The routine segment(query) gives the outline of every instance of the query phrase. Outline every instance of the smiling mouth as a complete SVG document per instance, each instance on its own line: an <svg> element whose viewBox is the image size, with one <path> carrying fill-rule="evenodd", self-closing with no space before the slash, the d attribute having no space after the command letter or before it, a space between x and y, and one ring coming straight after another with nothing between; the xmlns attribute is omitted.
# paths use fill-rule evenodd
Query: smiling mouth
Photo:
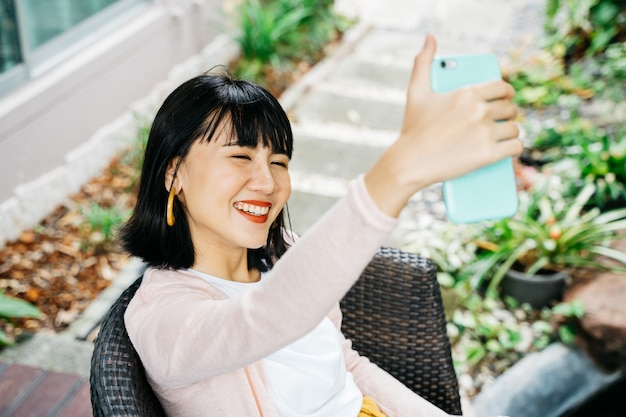
<svg viewBox="0 0 626 417"><path fill-rule="evenodd" d="M249 203L243 202L237 202L233 205L236 209L250 215L260 217L265 216L268 214L271 207L268 203L263 203L263 205Z"/></svg>
<svg viewBox="0 0 626 417"><path fill-rule="evenodd" d="M234 203L234 208L245 218L254 223L260 224L264 223L268 220L269 216L268 214L271 207L271 203L260 201L242 201Z"/></svg>

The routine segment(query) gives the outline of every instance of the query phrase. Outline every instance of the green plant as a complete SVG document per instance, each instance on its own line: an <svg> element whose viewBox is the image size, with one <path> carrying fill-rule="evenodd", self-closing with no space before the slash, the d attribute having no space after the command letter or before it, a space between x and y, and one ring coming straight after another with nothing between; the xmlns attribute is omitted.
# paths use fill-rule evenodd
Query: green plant
<svg viewBox="0 0 626 417"><path fill-rule="evenodd" d="M272 1L252 0L244 0L236 11L238 31L235 37L242 51L242 58L232 70L237 76L266 84L268 75L268 67L278 73L291 71L297 63L302 61L310 63L318 62L323 53L323 47L347 27L348 22L332 12L333 1L329 0L276 0Z"/></svg>
<svg viewBox="0 0 626 417"><path fill-rule="evenodd" d="M532 141L532 147L544 153L543 161L548 162L561 158L563 153L564 148L576 146L578 147L585 143L598 141L603 136L603 131L588 120L580 117L575 116L567 122L543 129Z"/></svg>
<svg viewBox="0 0 626 417"><path fill-rule="evenodd" d="M558 326L558 337L564 344L573 345L576 332L575 327L571 321L582 318L585 312L585 305L579 300L575 300L568 303L562 303L558 304L552 308L552 313L555 315L560 317L560 323Z"/></svg>
<svg viewBox="0 0 626 417"><path fill-rule="evenodd" d="M114 235L115 228L123 222L129 214L129 210L123 210L117 207L104 207L93 202L84 213L87 223L83 228L87 236L85 245L94 248L96 252L103 250L112 243Z"/></svg>
<svg viewBox="0 0 626 417"><path fill-rule="evenodd" d="M500 373L529 353L542 350L551 343L559 340L567 344L572 343L574 336L574 328L565 320L574 317L581 317L585 307L580 302L562 303L550 308L534 310L527 305L521 305L511 298L503 300L489 296L483 297L467 285L459 284L456 288L461 302L450 318L448 326L448 334L451 339L454 363L458 374L480 374L482 363L486 363Z"/></svg>
<svg viewBox="0 0 626 417"><path fill-rule="evenodd" d="M427 217L422 217L420 223L412 223L408 226L405 241L402 247L404 251L415 253L430 259L437 265L438 283L445 287L453 287L457 282L457 275L465 266L474 260L475 256L476 246L471 240L472 233L471 225L455 225L447 221L439 220Z"/></svg>
<svg viewBox="0 0 626 417"><path fill-rule="evenodd" d="M503 78L511 84L517 92L514 98L516 104L522 106L529 106L542 107L548 105L556 104L558 97L563 93L558 81L564 77L564 70L562 61L545 51L540 51L529 59L525 59L524 62L516 63L514 68L503 71Z"/></svg>
<svg viewBox="0 0 626 417"><path fill-rule="evenodd" d="M626 94L624 80L626 80L626 42L617 42L607 46L605 50L591 57L584 57L568 65L557 47L542 49L529 56L512 52L509 58L509 65L503 68L503 76L516 90L515 102L521 106L530 106L539 108L558 104L564 97L570 95L578 97L583 100L587 100L597 96L617 102L623 101Z"/></svg>
<svg viewBox="0 0 626 417"><path fill-rule="evenodd" d="M585 119L576 118L566 124L543 130L536 138L533 143L533 147L540 152L541 163L547 163L544 169L558 174L567 179L568 186L563 191L568 195L576 195L588 182L595 185L595 192L587 204L598 207L602 210L615 206L623 205L626 200L626 128L622 127L616 131L611 132L598 128Z"/></svg>
<svg viewBox="0 0 626 417"><path fill-rule="evenodd" d="M580 158L576 158L583 182L592 183L597 187L593 197L593 204L602 209L614 202L626 202L626 135L622 137L620 141L616 143L609 135L604 135L599 141L593 142L582 142Z"/></svg>
<svg viewBox="0 0 626 417"><path fill-rule="evenodd" d="M0 319L6 321L10 322L14 319L19 318L39 318L42 313L38 308L23 300L6 296L3 292L0 291ZM12 345L14 343L0 327L0 346Z"/></svg>
<svg viewBox="0 0 626 417"><path fill-rule="evenodd" d="M595 191L594 184L586 184L573 201L564 197L562 180L556 176L549 176L543 183L540 181L527 191L520 193L520 208L514 217L484 224L478 228L474 240L478 248L476 260L463 271L464 278L469 280L476 288L488 280L488 292L496 292L503 277L508 269L514 268L530 274L535 274L543 270L554 271L584 267L619 270L625 269L602 261L600 257L610 258L626 265L626 254L608 247L619 231L626 229L626 209L618 209L602 213L597 207L583 213L584 208Z"/></svg>
<svg viewBox="0 0 626 417"><path fill-rule="evenodd" d="M549 44L553 47L558 46L564 50L563 52L575 60L585 55L592 55L602 51L610 44L626 35L626 2L622 0L548 0L546 7L546 29L550 36Z"/></svg>
<svg viewBox="0 0 626 417"><path fill-rule="evenodd" d="M235 38L241 48L242 58L241 70L259 73L264 65L269 64L275 67L281 67L285 59L291 52L290 50L295 42L293 38L298 32L298 28L309 15L311 10L300 8L289 10L285 7L285 0L268 2L262 2L258 0L246 0L238 8L237 15L240 32Z"/></svg>
<svg viewBox="0 0 626 417"><path fill-rule="evenodd" d="M587 78L573 78L567 75L563 59L546 50L540 50L528 58L512 57L513 61L510 68L503 70L503 78L511 84L516 90L514 101L520 106L530 106L538 108L557 104L563 96L572 95L587 99L594 95L594 91L590 89Z"/></svg>
<svg viewBox="0 0 626 417"><path fill-rule="evenodd" d="M283 0L286 10L301 8L311 11L303 20L299 28L299 34L295 39L296 43L290 59L302 60L312 64L317 61L323 56L325 46L348 28L353 22L334 13L333 8L334 0Z"/></svg>
<svg viewBox="0 0 626 417"><path fill-rule="evenodd" d="M146 115L135 115L136 125L136 137L128 151L123 154L122 160L123 166L128 167L129 171L129 182L128 191L134 190L138 185L143 164L144 153L148 140L151 127L151 122Z"/></svg>
<svg viewBox="0 0 626 417"><path fill-rule="evenodd" d="M624 82L626 79L626 42L618 42L608 46L604 52L595 56L584 58L571 64L568 69L568 75L572 80L573 85L584 86L596 96L615 102L622 102L626 97L626 85Z"/></svg>

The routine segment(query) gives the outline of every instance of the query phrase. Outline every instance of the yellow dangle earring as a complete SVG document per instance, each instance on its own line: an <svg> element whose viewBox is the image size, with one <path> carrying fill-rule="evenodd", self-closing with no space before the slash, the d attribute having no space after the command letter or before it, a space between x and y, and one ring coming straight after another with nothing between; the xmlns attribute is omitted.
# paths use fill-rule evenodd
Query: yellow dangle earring
<svg viewBox="0 0 626 417"><path fill-rule="evenodd" d="M175 217L173 211L174 200L176 193L176 188L172 185L169 192L167 204L166 215L166 219L168 226L172 227L175 223Z"/></svg>

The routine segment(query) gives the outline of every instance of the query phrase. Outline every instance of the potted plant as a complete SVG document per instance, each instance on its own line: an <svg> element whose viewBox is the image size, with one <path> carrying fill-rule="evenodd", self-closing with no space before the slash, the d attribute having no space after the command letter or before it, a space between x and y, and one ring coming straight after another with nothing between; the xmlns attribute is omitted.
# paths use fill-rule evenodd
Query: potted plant
<svg viewBox="0 0 626 417"><path fill-rule="evenodd" d="M611 243L620 232L626 230L626 208L602 212L596 207L585 212L584 208L596 190L593 184L587 184L573 200L564 197L562 180L556 176L549 176L538 181L528 190L519 192L520 203L518 212L514 217L478 225L473 236L477 249L475 261L466 267L462 274L476 286L486 285L488 291L493 293L500 289L500 294L512 296L521 302L529 302L535 309L548 305L551 300L560 296L565 284L565 279L572 270L583 267L626 271L626 254L610 247ZM542 289L532 288L528 291L525 284L534 284L548 287ZM618 261L609 263L607 259Z"/></svg>

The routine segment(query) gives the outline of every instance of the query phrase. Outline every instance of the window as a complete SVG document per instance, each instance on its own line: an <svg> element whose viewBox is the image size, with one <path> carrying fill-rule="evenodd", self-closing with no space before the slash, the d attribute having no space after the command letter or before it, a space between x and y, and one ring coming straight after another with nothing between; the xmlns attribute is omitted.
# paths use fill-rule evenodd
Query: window
<svg viewBox="0 0 626 417"><path fill-rule="evenodd" d="M83 0L79 1L71 0L52 1L48 0L23 0L24 23L27 43L28 48L32 50L44 44L52 39L76 26L80 23L111 5L117 2L117 0Z"/></svg>
<svg viewBox="0 0 626 417"><path fill-rule="evenodd" d="M138 4L147 2L149 0L0 0L0 95L14 88L21 83L38 76L87 44L96 40L94 34L106 27L113 28L115 24L132 17L131 9Z"/></svg>
<svg viewBox="0 0 626 417"><path fill-rule="evenodd" d="M0 73L4 73L14 67L21 62L21 58L16 20L15 15L15 8L12 0L0 0Z"/></svg>

